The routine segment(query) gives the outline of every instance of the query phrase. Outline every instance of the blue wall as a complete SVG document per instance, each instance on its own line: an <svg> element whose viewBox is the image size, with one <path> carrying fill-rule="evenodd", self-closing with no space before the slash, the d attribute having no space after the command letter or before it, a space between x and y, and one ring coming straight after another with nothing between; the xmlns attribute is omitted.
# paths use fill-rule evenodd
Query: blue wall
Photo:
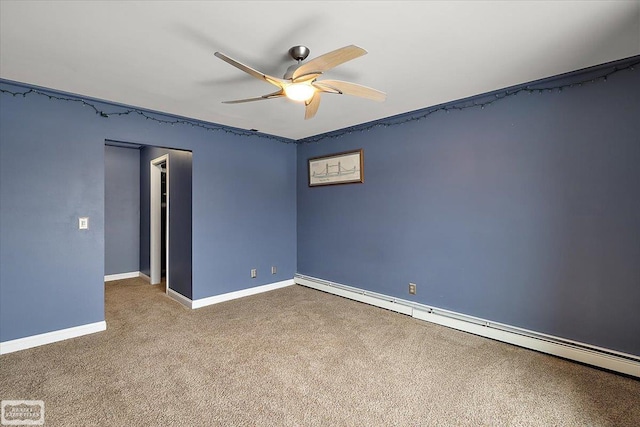
<svg viewBox="0 0 640 427"><path fill-rule="evenodd" d="M17 98L1 95L0 100L0 342L104 320L104 137L87 121L74 121L68 107L41 97ZM78 217L89 216L89 230L78 230Z"/></svg>
<svg viewBox="0 0 640 427"><path fill-rule="evenodd" d="M193 263L208 267L193 270L193 299L199 299L212 295L284 280L291 279L296 272L296 149L296 145L240 138L228 144L205 144L193 153L193 166L194 178L199 175L206 184L196 189L194 180L194 240ZM207 245L207 250L197 250L196 239ZM253 268L258 269L258 277L251 280L249 271ZM277 275L270 275L271 266L277 266ZM226 279L212 281L215 276Z"/></svg>
<svg viewBox="0 0 640 427"><path fill-rule="evenodd" d="M140 222L141 239L140 258L140 270L150 277L150 161L166 154L169 156L169 219L170 223L169 240L169 287L190 299L192 295L192 153L187 151L165 149L156 147L142 147L140 155L140 191L142 203Z"/></svg>
<svg viewBox="0 0 640 427"><path fill-rule="evenodd" d="M637 95L640 77L637 71L611 75L609 81L552 93L513 96L486 108L435 114L426 119L298 146L182 125L162 125L137 115L103 118L79 104L53 100L33 94L23 97L0 96L0 341L104 320L105 139L109 139L192 151L192 300L291 278L297 272L488 319L639 355L640 247L640 101ZM307 188L306 158L364 147L365 184ZM90 230L78 231L77 217L90 216ZM416 297L406 294L409 281L419 284ZM121 107L99 104L103 110L118 111ZM249 278L250 268L258 268L258 279ZM20 87L2 83L1 87L22 92ZM271 265L278 266L278 275L269 275Z"/></svg>
<svg viewBox="0 0 640 427"><path fill-rule="evenodd" d="M105 140L124 141L193 151L192 198L192 296L197 299L291 278L296 270L296 194L295 145L253 136L239 136L223 131L209 131L186 125L163 125L136 114L104 118L78 103L53 100L34 94L25 97L0 94L0 338L4 341L104 320L104 284L105 265L104 236ZM90 230L81 232L77 229L79 216L90 216ZM17 92L29 90L1 81L0 87ZM125 110L118 106L96 103L101 109L111 112ZM258 279L249 279L250 268L259 268ZM265 274L272 264L278 266L278 275ZM161 120L172 118L156 114Z"/></svg>
<svg viewBox="0 0 640 427"><path fill-rule="evenodd" d="M298 271L303 274L562 337L640 355L640 71L615 73L608 81L567 89L560 93L519 94L482 109L434 113L426 119L301 145L298 150ZM365 182L361 184L307 188L307 158L363 147ZM417 296L408 295L408 282L418 283Z"/></svg>
<svg viewBox="0 0 640 427"><path fill-rule="evenodd" d="M140 233L140 190L139 186L140 174L140 152L138 148L126 148L114 146L105 146L105 206L104 210L105 250L105 275L133 272L139 271Z"/></svg>

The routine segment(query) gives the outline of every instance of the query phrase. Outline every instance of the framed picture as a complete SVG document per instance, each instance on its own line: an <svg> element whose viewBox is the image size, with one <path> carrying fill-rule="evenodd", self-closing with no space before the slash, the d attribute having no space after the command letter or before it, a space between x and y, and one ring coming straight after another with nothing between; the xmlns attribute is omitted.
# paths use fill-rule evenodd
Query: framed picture
<svg viewBox="0 0 640 427"><path fill-rule="evenodd" d="M363 149L356 150L308 159L308 183L309 187L328 185L354 183L364 183L364 170Z"/></svg>

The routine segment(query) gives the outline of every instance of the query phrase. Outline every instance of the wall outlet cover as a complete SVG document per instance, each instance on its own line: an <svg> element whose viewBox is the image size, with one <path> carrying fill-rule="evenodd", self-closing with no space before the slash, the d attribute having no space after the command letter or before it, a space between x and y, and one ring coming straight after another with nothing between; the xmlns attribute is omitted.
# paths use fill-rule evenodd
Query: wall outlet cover
<svg viewBox="0 0 640 427"><path fill-rule="evenodd" d="M409 283L409 294L415 295L416 293L417 288L416 284L412 283Z"/></svg>

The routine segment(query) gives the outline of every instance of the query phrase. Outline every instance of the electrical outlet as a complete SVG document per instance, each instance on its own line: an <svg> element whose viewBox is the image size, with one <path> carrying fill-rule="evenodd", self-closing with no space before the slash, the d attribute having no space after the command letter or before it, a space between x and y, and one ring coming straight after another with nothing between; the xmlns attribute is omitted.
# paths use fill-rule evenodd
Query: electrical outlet
<svg viewBox="0 0 640 427"><path fill-rule="evenodd" d="M416 284L412 283L409 283L409 294L415 295L416 293L416 288L417 288Z"/></svg>
<svg viewBox="0 0 640 427"><path fill-rule="evenodd" d="M271 274L274 275L277 273L277 269L276 266L272 266L271 269Z"/></svg>
<svg viewBox="0 0 640 427"><path fill-rule="evenodd" d="M251 278L256 278L257 276L257 269L251 269Z"/></svg>

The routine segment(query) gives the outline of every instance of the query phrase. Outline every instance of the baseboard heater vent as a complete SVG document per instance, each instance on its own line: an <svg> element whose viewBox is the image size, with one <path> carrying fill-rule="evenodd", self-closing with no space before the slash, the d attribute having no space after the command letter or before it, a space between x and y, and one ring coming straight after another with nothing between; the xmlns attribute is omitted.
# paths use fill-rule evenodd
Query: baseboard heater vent
<svg viewBox="0 0 640 427"><path fill-rule="evenodd" d="M408 315L421 320L427 321L448 327L545 353L633 376L640 378L640 357L633 355L541 333L491 321L459 313L393 297L313 277L296 274L293 281L297 284Z"/></svg>

